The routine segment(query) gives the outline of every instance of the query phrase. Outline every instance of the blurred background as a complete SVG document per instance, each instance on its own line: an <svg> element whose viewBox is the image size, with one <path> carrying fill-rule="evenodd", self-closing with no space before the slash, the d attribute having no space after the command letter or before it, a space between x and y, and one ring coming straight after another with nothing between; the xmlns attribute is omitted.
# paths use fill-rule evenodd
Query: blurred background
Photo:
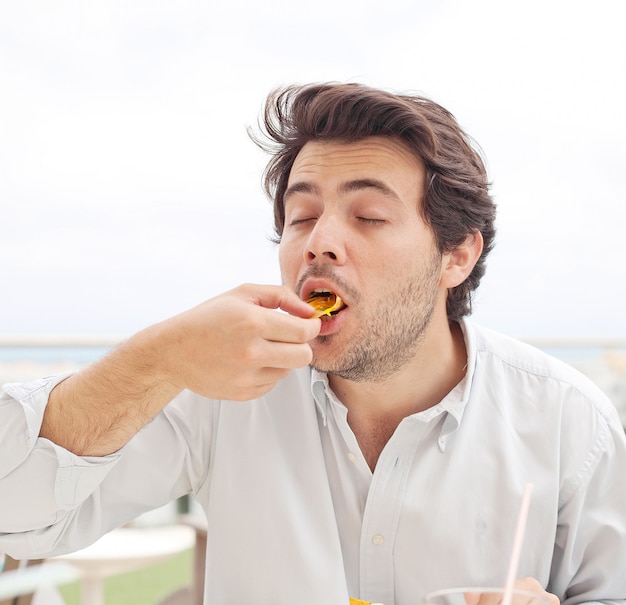
<svg viewBox="0 0 626 605"><path fill-rule="evenodd" d="M266 158L248 138L247 127L254 127L267 92L279 85L317 81L352 81L429 96L451 110L484 152L499 211L497 244L475 302L475 320L537 344L586 369L616 401L626 398L626 322L622 319L626 291L626 213L624 175L626 164L626 38L623 34L626 6L621 0L576 1L424 0L286 2L282 0L247 2L175 0L44 0L0 4L0 345L0 378L13 379L86 362L125 336L243 282L279 283L275 246L271 242L271 208L259 185Z"/></svg>

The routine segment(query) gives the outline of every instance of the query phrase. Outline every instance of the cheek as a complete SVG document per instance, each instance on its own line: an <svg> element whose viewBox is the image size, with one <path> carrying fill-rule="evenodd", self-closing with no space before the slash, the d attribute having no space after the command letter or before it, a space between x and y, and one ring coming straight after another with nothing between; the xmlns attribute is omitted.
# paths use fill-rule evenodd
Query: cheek
<svg viewBox="0 0 626 605"><path fill-rule="evenodd" d="M294 287L297 277L297 261L299 257L291 245L290 247L284 240L279 245L278 258L283 284Z"/></svg>

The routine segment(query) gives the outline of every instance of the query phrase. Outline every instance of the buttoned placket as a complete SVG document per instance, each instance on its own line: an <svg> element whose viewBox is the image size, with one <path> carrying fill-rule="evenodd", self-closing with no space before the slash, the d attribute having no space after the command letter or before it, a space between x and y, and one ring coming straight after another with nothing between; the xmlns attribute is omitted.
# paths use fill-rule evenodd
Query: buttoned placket
<svg viewBox="0 0 626 605"><path fill-rule="evenodd" d="M390 604L395 603L394 584L394 544L402 507L406 482L414 463L415 454L425 433L429 430L429 423L410 417L402 421L381 453L373 475L368 495L362 524L360 572L360 590L367 600Z"/></svg>
<svg viewBox="0 0 626 605"><path fill-rule="evenodd" d="M424 436L431 430L439 430L437 444L441 452L445 452L448 438L458 426L458 419L452 414L448 414L445 405L406 418L402 421L381 453L374 474L370 470L347 420L347 408L336 398L325 378L314 382L313 390L324 429L329 432L338 431L340 436L330 437L334 452L325 452L336 464L352 471L345 472L341 476L342 494L348 488L346 482L360 493L360 498L363 502L358 557L358 595L352 595L373 602L393 604L395 600L394 589L394 543L402 507L406 482L413 466L416 452ZM342 515L336 508L345 506L345 502L335 503L337 515ZM351 465L343 465L340 460L343 455ZM339 527L340 534L347 531L344 527ZM344 535L343 544L350 539Z"/></svg>

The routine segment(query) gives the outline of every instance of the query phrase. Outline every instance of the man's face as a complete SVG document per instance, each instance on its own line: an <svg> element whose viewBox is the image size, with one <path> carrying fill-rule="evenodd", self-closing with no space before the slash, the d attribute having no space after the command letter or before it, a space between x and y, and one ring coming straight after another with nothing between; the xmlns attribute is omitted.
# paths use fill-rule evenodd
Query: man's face
<svg viewBox="0 0 626 605"><path fill-rule="evenodd" d="M437 251L433 233L420 216L420 204L424 189L425 171L423 164L401 143L385 137L373 137L352 143L332 142L308 142L297 156L291 171L285 196L285 224L279 255L283 281L305 300L314 289L327 289L339 295L348 306L331 318L324 318L320 334L312 344L314 367L353 380L380 380L395 372L415 355L434 311L445 307L445 288L440 287L443 257Z"/></svg>

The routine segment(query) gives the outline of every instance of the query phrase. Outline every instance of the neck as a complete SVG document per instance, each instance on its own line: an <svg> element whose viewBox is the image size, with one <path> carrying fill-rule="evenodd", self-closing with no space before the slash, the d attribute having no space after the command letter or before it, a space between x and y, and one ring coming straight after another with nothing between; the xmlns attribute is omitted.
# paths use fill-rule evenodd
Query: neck
<svg viewBox="0 0 626 605"><path fill-rule="evenodd" d="M415 356L391 377L375 382L355 382L332 375L328 379L333 390L348 410L348 421L372 471L383 448L403 418L435 406L455 387L465 374L467 354L462 332L458 323L448 324L447 319L438 326L431 324Z"/></svg>

